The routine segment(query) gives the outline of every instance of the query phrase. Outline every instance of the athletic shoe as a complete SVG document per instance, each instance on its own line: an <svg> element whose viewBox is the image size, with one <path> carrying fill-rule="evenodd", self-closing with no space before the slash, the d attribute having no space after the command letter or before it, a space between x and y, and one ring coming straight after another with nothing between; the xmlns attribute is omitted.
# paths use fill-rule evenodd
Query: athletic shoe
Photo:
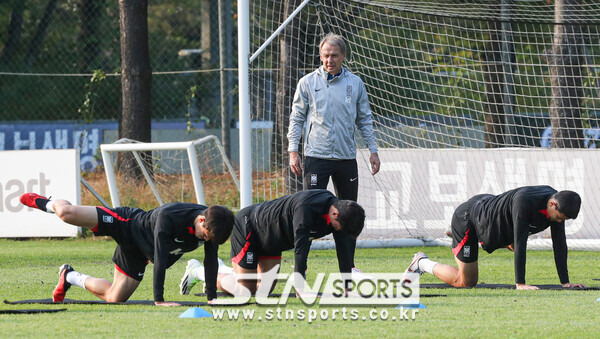
<svg viewBox="0 0 600 339"><path fill-rule="evenodd" d="M20 202L25 205L29 207L39 209L43 211L47 211L46 208L46 204L48 203L49 199L35 193L25 193L20 196Z"/></svg>
<svg viewBox="0 0 600 339"><path fill-rule="evenodd" d="M63 264L59 269L59 279L58 283L53 292L53 302L61 302L64 300L66 292L67 292L71 285L66 279L66 275L71 272L75 270L68 264Z"/></svg>
<svg viewBox="0 0 600 339"><path fill-rule="evenodd" d="M410 264L404 273L406 274L409 273L415 273L421 275L425 273L425 271L424 271L419 268L419 262L421 259L428 258L426 254L422 252L417 252L414 256ZM407 281L411 281L405 278L402 280Z"/></svg>
<svg viewBox="0 0 600 339"><path fill-rule="evenodd" d="M180 295L187 295L191 292L189 291L200 281L193 272L198 268L202 268L203 272L203 266L197 259L192 259L188 261L184 275L181 280L180 285Z"/></svg>
<svg viewBox="0 0 600 339"><path fill-rule="evenodd" d="M364 280L374 280L377 279L373 276L366 274L361 270L355 267L354 266L351 270L353 280L361 281Z"/></svg>

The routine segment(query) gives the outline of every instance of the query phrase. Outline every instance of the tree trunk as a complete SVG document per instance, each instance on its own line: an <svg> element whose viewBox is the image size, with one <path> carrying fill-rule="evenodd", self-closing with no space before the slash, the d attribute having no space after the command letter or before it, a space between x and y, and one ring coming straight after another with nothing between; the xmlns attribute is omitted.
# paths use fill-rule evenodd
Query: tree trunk
<svg viewBox="0 0 600 339"><path fill-rule="evenodd" d="M578 0L555 0L555 22L559 23L554 26L554 37L552 54L549 58L552 90L552 96L550 112L552 131L552 148L583 148L583 130L581 116L581 101L583 97L582 76L582 67L583 45L580 25L569 25L576 19Z"/></svg>
<svg viewBox="0 0 600 339"><path fill-rule="evenodd" d="M485 119L484 136L485 148L496 148L501 147L505 144L504 135L504 128L506 121L503 100L503 71L500 38L498 33L501 24L497 22L490 22L491 27L489 41L484 52L484 56L486 60L484 76L485 88Z"/></svg>
<svg viewBox="0 0 600 339"><path fill-rule="evenodd" d="M29 46L27 54L25 60L25 65L30 66L34 63L37 57L40 48L46 35L47 31L51 21L52 15L56 7L57 0L49 0L44 12L44 14L37 27L36 31L32 40Z"/></svg>
<svg viewBox="0 0 600 339"><path fill-rule="evenodd" d="M79 42L81 57L79 68L81 73L86 73L90 71L93 63L98 55L100 54L100 46L99 42L100 38L99 25L101 21L105 0L82 0L80 13L81 21L80 33L78 38Z"/></svg>
<svg viewBox="0 0 600 339"><path fill-rule="evenodd" d="M303 67L300 63L299 50L298 45L306 39L300 36L300 19L297 15L282 32L279 38L280 54L280 62L277 82L276 105L276 113L274 119L274 127L271 151L271 163L275 170L283 170L284 174L286 190L286 194L290 194L302 189L302 177L298 177L291 172L289 165L289 156L287 152L287 133L289 125L289 119L293 98L298 80L298 69ZM283 17L287 19L302 1L297 0L285 0L282 5Z"/></svg>
<svg viewBox="0 0 600 339"><path fill-rule="evenodd" d="M147 17L148 0L119 0L121 41L122 93L122 107L121 120L119 126L119 138L127 138L145 142L151 142L151 85L152 77L149 53ZM124 160L122 167L128 177L136 177L140 173L133 170L135 167L132 159Z"/></svg>
<svg viewBox="0 0 600 339"><path fill-rule="evenodd" d="M26 1L25 0L21 1L16 1L12 10L11 15L10 22L7 31L7 38L4 45L0 58L0 62L6 64L10 64L19 45L21 40L21 34L23 30L23 15Z"/></svg>

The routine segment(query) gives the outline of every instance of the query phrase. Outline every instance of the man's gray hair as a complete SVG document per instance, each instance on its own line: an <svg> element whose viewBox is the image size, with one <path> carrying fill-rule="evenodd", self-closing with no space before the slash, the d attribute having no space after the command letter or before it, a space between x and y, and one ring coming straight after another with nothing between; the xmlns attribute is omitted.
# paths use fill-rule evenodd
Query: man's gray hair
<svg viewBox="0 0 600 339"><path fill-rule="evenodd" d="M321 51L323 44L327 43L331 45L338 46L342 55L346 55L346 45L344 40L343 37L337 34L332 33L328 33L321 41L319 47L319 51Z"/></svg>

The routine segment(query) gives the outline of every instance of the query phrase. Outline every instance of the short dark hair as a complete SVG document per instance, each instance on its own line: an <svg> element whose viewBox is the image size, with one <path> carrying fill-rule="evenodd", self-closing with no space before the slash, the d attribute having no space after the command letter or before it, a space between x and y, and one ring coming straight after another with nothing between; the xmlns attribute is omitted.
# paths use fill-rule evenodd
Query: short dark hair
<svg viewBox="0 0 600 339"><path fill-rule="evenodd" d="M353 201L349 200L337 200L333 205L338 211L338 217L337 219L341 227L343 232L349 235L354 238L357 238L363 230L365 218L365 212L363 208L357 203Z"/></svg>
<svg viewBox="0 0 600 339"><path fill-rule="evenodd" d="M202 212L205 218L204 228L212 235L212 242L218 245L222 244L230 237L234 222L234 215L227 207L220 205L212 205Z"/></svg>
<svg viewBox="0 0 600 339"><path fill-rule="evenodd" d="M571 191L567 190L563 190L554 194L552 197L557 203L557 210L562 213L570 219L573 219L577 218L581 205L581 198L578 193Z"/></svg>

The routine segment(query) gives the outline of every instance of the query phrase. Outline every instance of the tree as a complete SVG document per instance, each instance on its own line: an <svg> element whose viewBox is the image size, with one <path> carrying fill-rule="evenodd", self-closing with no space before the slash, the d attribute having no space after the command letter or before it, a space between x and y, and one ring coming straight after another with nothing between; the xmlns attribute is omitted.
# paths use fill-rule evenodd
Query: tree
<svg viewBox="0 0 600 339"><path fill-rule="evenodd" d="M25 7L26 0L21 1L14 1L9 24L7 32L7 36L4 47L0 56L0 62L7 64L11 63L13 59L14 54L20 43L21 39L21 34L23 30L23 14Z"/></svg>
<svg viewBox="0 0 600 339"><path fill-rule="evenodd" d="M549 58L552 89L552 96L550 112L552 131L552 148L583 148L583 143L581 111L581 104L580 100L584 97L582 83L582 69L583 43L580 25L572 24L577 15L578 0L555 0L555 16L554 37L552 54Z"/></svg>
<svg viewBox="0 0 600 339"><path fill-rule="evenodd" d="M152 77L149 52L147 15L148 15L148 0L119 0L120 24L121 37L120 41L121 47L121 59L122 109L119 127L119 138L127 138L144 142L151 142L151 85ZM136 173L132 172L133 164L133 159L128 159L123 168L128 176L135 176Z"/></svg>
<svg viewBox="0 0 600 339"><path fill-rule="evenodd" d="M36 31L32 40L29 46L27 54L25 58L25 66L31 66L34 62L42 45L44 39L47 33L47 30L51 22L52 16L57 4L57 0L49 0L47 5L45 8L43 16L38 25Z"/></svg>
<svg viewBox="0 0 600 339"><path fill-rule="evenodd" d="M81 50L80 71L84 73L90 70L91 65L100 53L100 32L99 27L101 23L105 0L81 0L81 27L78 39L79 43L78 45Z"/></svg>

